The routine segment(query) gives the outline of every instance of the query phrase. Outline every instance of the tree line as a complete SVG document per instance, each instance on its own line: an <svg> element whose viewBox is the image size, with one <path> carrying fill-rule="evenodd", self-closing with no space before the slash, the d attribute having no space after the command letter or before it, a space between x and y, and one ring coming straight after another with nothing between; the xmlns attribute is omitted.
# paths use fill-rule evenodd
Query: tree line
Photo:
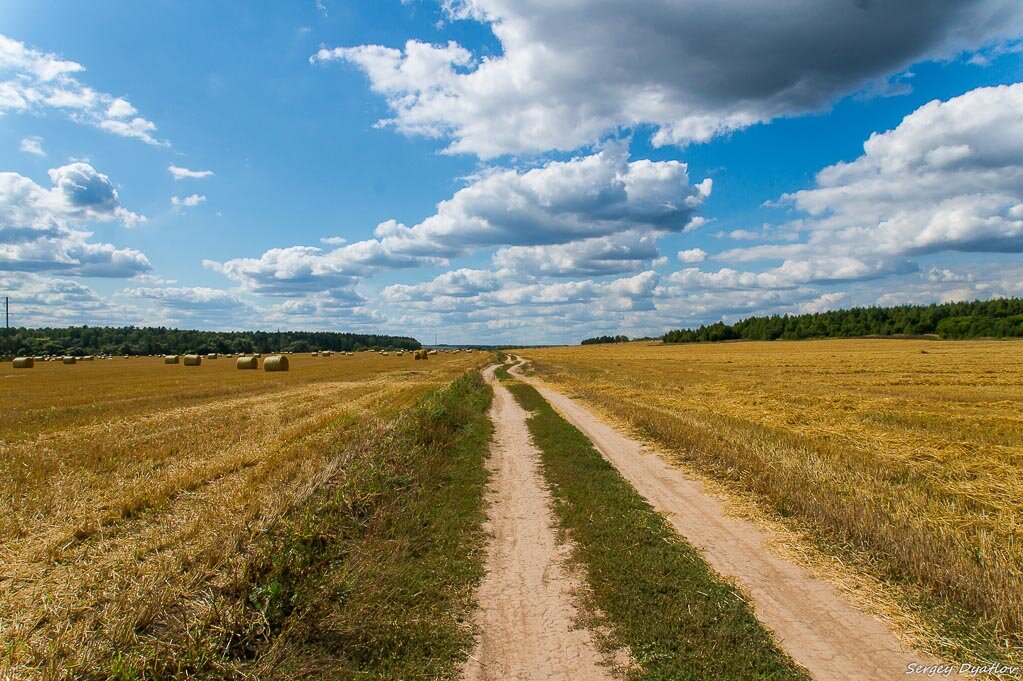
<svg viewBox="0 0 1023 681"><path fill-rule="evenodd" d="M907 305L891 307L860 307L812 314L750 317L730 325L720 322L693 329L678 329L667 332L662 338L667 343L707 342L731 340L793 340L813 338L844 338L868 336L933 335L946 339L1023 337L1023 298L1004 298L994 300L923 305Z"/></svg>
<svg viewBox="0 0 1023 681"><path fill-rule="evenodd" d="M304 352L315 350L354 351L364 349L421 349L421 343L413 338L371 334L293 331L278 332L256 331L226 332L176 329L161 327L99 327L79 326L62 328L13 328L4 342L4 350L7 354L30 355L98 355L102 354L137 355L199 353Z"/></svg>
<svg viewBox="0 0 1023 681"><path fill-rule="evenodd" d="M618 343L622 343L629 342L630 339L624 335L617 335L613 336L607 335L584 339L581 341L581 345L599 344Z"/></svg>

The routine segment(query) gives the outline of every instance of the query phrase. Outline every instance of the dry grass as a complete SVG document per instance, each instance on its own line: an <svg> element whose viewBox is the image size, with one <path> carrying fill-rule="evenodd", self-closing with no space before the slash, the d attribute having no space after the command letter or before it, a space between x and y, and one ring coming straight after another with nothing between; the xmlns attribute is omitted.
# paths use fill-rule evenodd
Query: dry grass
<svg viewBox="0 0 1023 681"><path fill-rule="evenodd" d="M289 373L238 372L233 362L211 361L198 368L164 364L163 358L119 359L80 364L38 363L31 372L0 368L0 526L0 673L6 666L15 676L70 677L97 668L153 629L172 627L183 630L207 616L205 594L233 576L225 567L246 551L251 539L315 488L386 421L424 393L450 381L477 363L470 357L444 356L426 365L363 353L345 358L293 357Z"/></svg>
<svg viewBox="0 0 1023 681"><path fill-rule="evenodd" d="M934 625L932 645L947 657L962 659L966 654L1020 661L1023 627L1023 342L948 342L877 340L832 341L710 344L675 346L637 344L528 350L520 353L536 361L537 374L628 425L698 471L753 495L780 516L813 535L827 550L899 586L912 606Z"/></svg>

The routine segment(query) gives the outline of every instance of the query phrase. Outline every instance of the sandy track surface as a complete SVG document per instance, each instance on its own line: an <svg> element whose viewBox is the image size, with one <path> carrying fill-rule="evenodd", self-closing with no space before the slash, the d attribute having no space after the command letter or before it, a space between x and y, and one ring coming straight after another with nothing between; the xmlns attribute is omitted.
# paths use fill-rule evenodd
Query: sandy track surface
<svg viewBox="0 0 1023 681"><path fill-rule="evenodd" d="M655 454L645 452L642 444L609 427L581 404L512 369L513 375L532 384L557 411L586 435L601 452L655 509L665 514L677 531L701 551L710 565L723 576L735 579L752 598L756 616L773 632L780 646L817 679L874 680L905 678L908 663L935 664L928 656L903 648L893 634L876 619L851 607L828 582L812 577L805 569L770 553L765 546L768 535L749 522L725 515L723 502L704 493L701 485Z"/></svg>
<svg viewBox="0 0 1023 681"><path fill-rule="evenodd" d="M491 476L487 530L493 535L487 547L486 572L477 597L481 606L476 620L481 632L477 647L465 666L465 678L471 681L517 679L561 679L595 680L612 678L595 647L588 631L578 627L573 593L581 583L569 573L565 561L570 548L557 540L550 497L539 470L539 453L530 440L526 413L506 389L494 380L492 368L485 373L495 392L491 415L495 428L490 464Z"/></svg>

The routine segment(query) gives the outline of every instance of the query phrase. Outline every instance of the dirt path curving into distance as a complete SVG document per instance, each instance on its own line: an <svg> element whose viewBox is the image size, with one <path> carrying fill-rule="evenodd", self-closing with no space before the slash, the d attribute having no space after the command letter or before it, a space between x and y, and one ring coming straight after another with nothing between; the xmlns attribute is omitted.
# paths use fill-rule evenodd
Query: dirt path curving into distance
<svg viewBox="0 0 1023 681"><path fill-rule="evenodd" d="M701 485L656 454L645 452L643 445L612 428L579 403L512 369L513 375L533 385L556 410L581 431L657 511L664 513L678 532L701 551L708 563L721 575L735 579L751 597L757 618L772 630L780 646L817 679L877 681L906 677L908 663L936 664L929 656L904 648L882 623L849 605L829 583L811 576L805 569L770 553L765 546L768 535L751 523L725 514L723 502L704 493Z"/></svg>
<svg viewBox="0 0 1023 681"><path fill-rule="evenodd" d="M550 496L539 469L539 453L531 442L525 413L510 393L494 379L492 366L485 374L495 393L491 415L495 428L490 465L492 475L487 528L492 536L487 548L486 573L478 595L480 610L476 619L482 635L464 670L467 681L526 679L600 680L612 678L586 629L579 628L573 594L581 582L568 572L565 560L571 547L557 541Z"/></svg>

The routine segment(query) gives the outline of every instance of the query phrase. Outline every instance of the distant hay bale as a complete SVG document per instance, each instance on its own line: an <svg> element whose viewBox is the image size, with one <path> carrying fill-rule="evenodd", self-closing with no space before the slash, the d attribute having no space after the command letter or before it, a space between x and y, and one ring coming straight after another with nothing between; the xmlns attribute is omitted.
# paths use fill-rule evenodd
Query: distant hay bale
<svg viewBox="0 0 1023 681"><path fill-rule="evenodd" d="M236 369L258 369L258 361L256 357L250 356L242 356L237 359L236 364Z"/></svg>
<svg viewBox="0 0 1023 681"><path fill-rule="evenodd" d="M378 353L382 356L387 356L389 353L386 351L380 351L380 353Z"/></svg>
<svg viewBox="0 0 1023 681"><path fill-rule="evenodd" d="M277 371L288 371L289 367L289 362L287 357L283 355L273 355L267 357L264 361L264 371L270 372Z"/></svg>
<svg viewBox="0 0 1023 681"><path fill-rule="evenodd" d="M185 355L184 358L184 362L183 362L185 366L200 366L202 362L202 357L196 354L189 355Z"/></svg>
<svg viewBox="0 0 1023 681"><path fill-rule="evenodd" d="M427 351L423 349L414 351L414 360L427 360L428 356Z"/></svg>
<svg viewBox="0 0 1023 681"><path fill-rule="evenodd" d="M16 357L13 361L13 368L18 369L33 368L34 364L34 361L32 357Z"/></svg>
<svg viewBox="0 0 1023 681"><path fill-rule="evenodd" d="M428 352L427 350L427 355L435 355L437 354L437 350L429 350Z"/></svg>
<svg viewBox="0 0 1023 681"><path fill-rule="evenodd" d="M261 357L261 353L257 352L256 353L252 353L252 356L257 358Z"/></svg>
<svg viewBox="0 0 1023 681"><path fill-rule="evenodd" d="M76 357L72 356L64 356L62 359L63 364L70 365L76 364Z"/></svg>
<svg viewBox="0 0 1023 681"><path fill-rule="evenodd" d="M312 357L317 357L319 353L315 351L314 351L310 353Z"/></svg>
<svg viewBox="0 0 1023 681"><path fill-rule="evenodd" d="M92 355L87 355L80 358L81 361L94 361L94 356Z"/></svg>
<svg viewBox="0 0 1023 681"><path fill-rule="evenodd" d="M218 359L219 356L218 353L208 353L206 356L207 359L213 360Z"/></svg>
<svg viewBox="0 0 1023 681"><path fill-rule="evenodd" d="M179 355L165 355L164 358L164 364L179 364Z"/></svg>

